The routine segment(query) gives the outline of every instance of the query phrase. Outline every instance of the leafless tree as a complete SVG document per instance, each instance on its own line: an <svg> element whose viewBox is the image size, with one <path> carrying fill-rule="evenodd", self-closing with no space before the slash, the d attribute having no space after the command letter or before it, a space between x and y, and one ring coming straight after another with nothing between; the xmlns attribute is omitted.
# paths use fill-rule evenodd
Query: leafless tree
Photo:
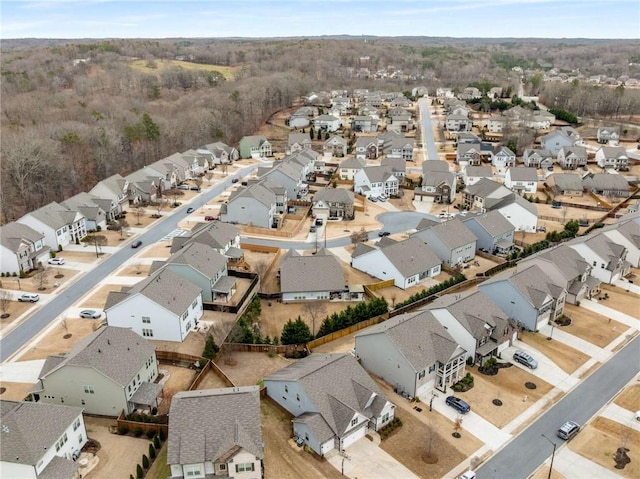
<svg viewBox="0 0 640 479"><path fill-rule="evenodd" d="M49 273L50 273L49 269L40 263L33 277L36 284L38 288L38 291L44 291L48 285L49 277Z"/></svg>
<svg viewBox="0 0 640 479"><path fill-rule="evenodd" d="M10 292L6 290L0 290L0 312L3 318L10 316L7 312L11 304L12 300L12 296Z"/></svg>
<svg viewBox="0 0 640 479"><path fill-rule="evenodd" d="M146 210L145 206L140 205L140 206L135 207L134 211L137 221L136 225L140 225L141 223L141 218L146 214Z"/></svg>
<svg viewBox="0 0 640 479"><path fill-rule="evenodd" d="M315 301L309 301L303 304L303 312L310 317L312 324L312 334L315 338L316 331L315 324L316 326L316 321L327 314L327 310L326 306L323 302Z"/></svg>
<svg viewBox="0 0 640 479"><path fill-rule="evenodd" d="M103 235L98 235L96 234L88 236L86 240L87 244L93 245L95 248L97 258L102 252L102 248L108 244L107 238Z"/></svg>
<svg viewBox="0 0 640 479"><path fill-rule="evenodd" d="M368 234L364 227L359 231L356 231L351 234L350 237L352 244L358 244L356 243L366 242L368 239Z"/></svg>
<svg viewBox="0 0 640 479"><path fill-rule="evenodd" d="M225 162L224 162L219 166L221 166L221 170L224 176L227 176L228 168L229 165Z"/></svg>
<svg viewBox="0 0 640 479"><path fill-rule="evenodd" d="M125 218L121 218L117 220L118 233L119 232L121 241L123 239L129 226L129 224Z"/></svg>
<svg viewBox="0 0 640 479"><path fill-rule="evenodd" d="M211 171L207 171L205 174L205 177L209 185L210 185L213 178L213 173Z"/></svg>
<svg viewBox="0 0 640 479"><path fill-rule="evenodd" d="M454 432L458 434L460 434L461 429L462 431L462 426L463 420L462 416L458 415L455 420L454 425Z"/></svg>
<svg viewBox="0 0 640 479"><path fill-rule="evenodd" d="M266 274L269 268L270 264L266 259L259 259L253 266L254 271L258 274L260 280L260 284L259 288L260 292L263 292L264 285L266 281Z"/></svg>
<svg viewBox="0 0 640 479"><path fill-rule="evenodd" d="M193 180L194 184L198 187L198 191L200 190L203 182L203 180L201 176L196 176Z"/></svg>
<svg viewBox="0 0 640 479"><path fill-rule="evenodd" d="M165 191L166 196L167 196L172 199L171 200L171 205L172 207L176 206L178 202L178 198L182 197L184 195L183 191L176 188L172 188L170 189Z"/></svg>
<svg viewBox="0 0 640 479"><path fill-rule="evenodd" d="M160 217L161 215L161 211L165 209L166 208L168 203L166 199L162 198L160 198L155 201L152 205L152 206L156 212L156 217Z"/></svg>

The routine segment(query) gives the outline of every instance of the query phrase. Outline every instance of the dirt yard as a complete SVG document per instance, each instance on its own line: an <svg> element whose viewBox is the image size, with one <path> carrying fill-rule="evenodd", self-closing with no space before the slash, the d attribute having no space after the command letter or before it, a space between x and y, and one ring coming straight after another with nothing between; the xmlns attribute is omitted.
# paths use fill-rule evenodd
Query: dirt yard
<svg viewBox="0 0 640 479"><path fill-rule="evenodd" d="M640 432L603 417L597 417L588 425L569 443L568 447L573 451L625 478L635 478L640 477ZM614 457L617 449L622 446L630 449L627 453L631 461L624 469L616 469Z"/></svg>
<svg viewBox="0 0 640 479"><path fill-rule="evenodd" d="M160 241L156 243L151 245L142 245L144 248L142 252L139 256L142 258L156 258L165 259L170 256L170 249L171 245L170 241Z"/></svg>
<svg viewBox="0 0 640 479"><path fill-rule="evenodd" d="M102 446L97 453L99 460L97 465L84 477L91 479L125 478L132 474L135 478L137 464L142 462L142 454L147 454L150 442L146 437L138 438L109 433L109 425L115 425L115 419L88 417L84 416L88 437L99 442Z"/></svg>
<svg viewBox="0 0 640 479"><path fill-rule="evenodd" d="M114 291L121 291L121 285L113 284L108 284L97 288L99 289L94 289L90 296L79 306L82 308L92 308L103 309L109 292Z"/></svg>
<svg viewBox="0 0 640 479"><path fill-rule="evenodd" d="M467 392L455 393L470 403L475 412L499 428L503 427L523 412L553 388L551 384L547 383L518 367L501 368L496 376L488 376L478 372L477 366L466 368L474 376L474 387ZM532 390L525 388L525 382L534 382L538 388ZM502 406L496 406L492 402L495 398L503 402Z"/></svg>
<svg viewBox="0 0 640 479"><path fill-rule="evenodd" d="M25 353L20 359L23 361L37 359L44 359L48 356L67 352L81 339L92 333L101 324L98 320L69 318L56 325L50 333L45 336ZM65 339L68 334L72 336Z"/></svg>
<svg viewBox="0 0 640 479"><path fill-rule="evenodd" d="M218 375L211 371L209 371L205 376L201 383L199 384L197 389L201 390L219 388L223 388L228 387L224 382Z"/></svg>
<svg viewBox="0 0 640 479"><path fill-rule="evenodd" d="M156 351L171 351L200 357L204 348L205 338L203 334L200 334L192 330L187 336L183 342L152 340L156 347Z"/></svg>
<svg viewBox="0 0 640 479"><path fill-rule="evenodd" d="M355 335L361 333L366 330L360 330L360 331L344 336L336 340L328 342L313 349L312 353L346 353L351 351L355 346Z"/></svg>
<svg viewBox="0 0 640 479"><path fill-rule="evenodd" d="M25 292L46 293L51 293L61 286L67 283L71 280L78 274L77 270L51 265L47 265L45 271L46 271L44 279L41 280L37 275L33 274L29 277L21 278L15 277L6 277L0 278L0 287L11 290L16 290ZM41 284L44 289L40 289ZM92 257L95 259L95 255Z"/></svg>
<svg viewBox="0 0 640 479"><path fill-rule="evenodd" d="M231 352L221 357L217 362L218 367L229 377L233 383L239 386L255 385L266 376L294 362L278 355L274 355L271 357L265 353L235 352Z"/></svg>
<svg viewBox="0 0 640 479"><path fill-rule="evenodd" d="M610 285L601 284L601 288L602 292L600 296L604 296L605 293L609 295L609 299L602 301L602 304L606 306L626 314L640 320L640 297L636 294L627 291L623 288Z"/></svg>
<svg viewBox="0 0 640 479"><path fill-rule="evenodd" d="M543 465L528 479L549 479L549 465ZM554 469L551 473L550 479L566 479L566 477L561 474Z"/></svg>
<svg viewBox="0 0 640 479"><path fill-rule="evenodd" d="M606 346L619 336L625 333L629 328L624 324L583 308L578 307L574 305L565 305L565 314L573 320L570 326L560 326L561 330L576 336L597 346L602 348Z"/></svg>
<svg viewBox="0 0 640 479"><path fill-rule="evenodd" d="M2 314L9 314L9 317L0 319L0 330L4 329L5 327L9 325L32 307L34 306L33 303L27 303L15 301L10 301L5 312Z"/></svg>
<svg viewBox="0 0 640 479"><path fill-rule="evenodd" d="M590 356L567 345L559 341L553 340L549 341L544 334L529 332L520 332L520 339L526 344L533 346L546 356L553 359L554 363L567 373L571 374L590 359Z"/></svg>
<svg viewBox="0 0 640 479"><path fill-rule="evenodd" d="M634 412L640 410L640 384L637 384L626 387L620 395L615 398L614 402L621 407Z"/></svg>
<svg viewBox="0 0 640 479"><path fill-rule="evenodd" d="M117 271L116 276L137 276L142 279L149 275L148 274L150 270L151 264L144 264L139 263L127 265Z"/></svg>
<svg viewBox="0 0 640 479"><path fill-rule="evenodd" d="M87 249L87 251L64 251L57 254L58 257L62 257L68 262L77 262L89 264L97 262L95 251L91 251ZM105 253L100 257L105 259Z"/></svg>
<svg viewBox="0 0 640 479"><path fill-rule="evenodd" d="M3 381L0 386L7 389L0 395L0 400L15 401L22 401L28 396L29 392L34 385L33 383L20 383Z"/></svg>

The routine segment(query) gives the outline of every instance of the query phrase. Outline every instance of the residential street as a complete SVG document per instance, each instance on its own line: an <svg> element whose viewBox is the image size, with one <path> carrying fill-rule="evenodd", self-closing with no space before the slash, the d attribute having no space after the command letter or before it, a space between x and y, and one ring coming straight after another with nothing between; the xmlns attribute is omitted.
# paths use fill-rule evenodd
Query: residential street
<svg viewBox="0 0 640 479"><path fill-rule="evenodd" d="M430 114L429 107L430 100L427 98L422 98L418 100L420 116L422 136L423 146L426 149L425 160L437 160L439 159L433 133L433 127Z"/></svg>

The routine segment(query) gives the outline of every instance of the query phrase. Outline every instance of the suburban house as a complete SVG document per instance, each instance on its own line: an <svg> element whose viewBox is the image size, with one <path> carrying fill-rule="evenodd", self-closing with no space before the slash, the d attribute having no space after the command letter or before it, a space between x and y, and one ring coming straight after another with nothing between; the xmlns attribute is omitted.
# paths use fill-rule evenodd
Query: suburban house
<svg viewBox="0 0 640 479"><path fill-rule="evenodd" d="M459 144L479 144L482 142L480 138L476 135L472 133L466 132L462 132L457 134L455 141Z"/></svg>
<svg viewBox="0 0 640 479"><path fill-rule="evenodd" d="M361 158L354 157L350 157L340 163L339 168L339 176L341 180L348 180L353 181L356 173L361 170L365 167L365 160Z"/></svg>
<svg viewBox="0 0 640 479"><path fill-rule="evenodd" d="M470 166L480 166L482 158L480 149L480 145L476 144L462 143L458 143L456 154L456 163L460 166L461 170Z"/></svg>
<svg viewBox="0 0 640 479"><path fill-rule="evenodd" d="M18 275L22 272L28 272L38 267L40 263L46 263L50 256L51 248L45 244L45 235L24 224L15 222L11 222L0 227L0 268L3 273L9 273Z"/></svg>
<svg viewBox="0 0 640 479"><path fill-rule="evenodd" d="M272 145L263 135L255 135L251 136L244 136L239 143L239 152L240 158L246 159L249 158L256 158L269 157L273 156Z"/></svg>
<svg viewBox="0 0 640 479"><path fill-rule="evenodd" d="M203 314L202 297L202 289L169 268L165 268L154 272L150 276L130 287L123 287L120 292L113 291L109 292L104 308L107 321L110 326L130 329L143 337L157 340L183 342L190 331L194 330ZM180 250L177 254L184 254L184 250Z"/></svg>
<svg viewBox="0 0 640 479"><path fill-rule="evenodd" d="M557 155L562 148L571 147L576 143L564 130L556 129L545 135L540 138L542 149L550 151L553 155Z"/></svg>
<svg viewBox="0 0 640 479"><path fill-rule="evenodd" d="M161 270L170 270L194 285L201 289L202 302L217 302L228 303L236 289L235 277L228 277L227 258L211 247L202 243L192 242L175 252L165 261L154 261L151 266L150 275Z"/></svg>
<svg viewBox="0 0 640 479"><path fill-rule="evenodd" d="M555 195L578 196L582 196L584 188L581 175L569 173L562 173L558 174L553 174L548 177L546 182Z"/></svg>
<svg viewBox="0 0 640 479"><path fill-rule="evenodd" d="M403 96L404 97L400 97L396 98L390 102L390 106L393 108L410 108L413 106L413 102L409 99Z"/></svg>
<svg viewBox="0 0 640 479"><path fill-rule="evenodd" d="M558 318L563 314L565 301L567 293L566 289L557 285L538 265L533 265L525 269L518 270L510 269L498 274L478 285L478 290L483 293L494 303L500 307L505 314L520 326L531 331L538 331L541 327Z"/></svg>
<svg viewBox="0 0 640 479"><path fill-rule="evenodd" d="M556 117L552 114L547 111L540 110L540 111L531 112L527 114L521 118L520 123L522 126L536 130L545 130L550 128L555 121Z"/></svg>
<svg viewBox="0 0 640 479"><path fill-rule="evenodd" d="M203 148L196 149L198 150L189 149L182 153L183 158L193 164L194 177L202 175L208 171L209 169L214 167L214 154L208 150Z"/></svg>
<svg viewBox="0 0 640 479"><path fill-rule="evenodd" d="M495 210L476 215L472 215L466 218L462 219L464 226L472 232L477 237L477 241L476 245L479 250L485 251L491 254L504 255L508 254L514 247L514 236L515 228L500 212Z"/></svg>
<svg viewBox="0 0 640 479"><path fill-rule="evenodd" d="M373 137L365 137L358 137L354 146L356 157L360 159L377 159L379 155L377 138Z"/></svg>
<svg viewBox="0 0 640 479"><path fill-rule="evenodd" d="M327 219L354 219L354 193L344 188L327 188L314 193L312 211L316 217Z"/></svg>
<svg viewBox="0 0 640 479"><path fill-rule="evenodd" d="M461 115L467 117L469 117L469 112L470 114L469 108L465 105L459 104L455 104L451 106L451 107L448 111L449 114L454 115Z"/></svg>
<svg viewBox="0 0 640 479"><path fill-rule="evenodd" d="M344 138L340 136L334 135L324 142L323 147L323 153L331 153L332 156L337 157L343 157L347 154L348 146L348 141Z"/></svg>
<svg viewBox="0 0 640 479"><path fill-rule="evenodd" d="M394 131L403 132L410 131L413 127L412 114L402 108L392 108L388 113L388 119L389 119L387 127Z"/></svg>
<svg viewBox="0 0 640 479"><path fill-rule="evenodd" d="M564 169L576 169L580 167L586 168L588 159L586 149L585 147L575 146L570 147L561 147L557 154L557 163Z"/></svg>
<svg viewBox="0 0 640 479"><path fill-rule="evenodd" d="M351 122L351 127L354 132L371 133L377 131L378 127L378 119L374 118L370 116L359 116L354 116Z"/></svg>
<svg viewBox="0 0 640 479"><path fill-rule="evenodd" d="M128 201L128 194L129 188L128 181L119 174L115 174L97 183L88 193L97 198L104 198L109 200L118 205L115 215L121 212Z"/></svg>
<svg viewBox="0 0 640 479"><path fill-rule="evenodd" d="M603 144L607 144L611 146L617 146L619 142L620 136L619 130L614 127L602 127L597 129L597 139L598 143Z"/></svg>
<svg viewBox="0 0 640 479"><path fill-rule="evenodd" d="M305 163L302 158L296 156L286 158L279 162L274 163L273 167L267 168L264 172L258 171L260 179L269 179L282 186L286 189L288 199L299 199L307 193L309 187L306 183L307 175L313 171L313 162ZM298 152L299 155L305 152Z"/></svg>
<svg viewBox="0 0 640 479"><path fill-rule="evenodd" d="M383 145L383 152L387 158L400 158L407 161L412 161L413 159L414 142L412 138L407 138L403 136L396 136L389 141L385 141Z"/></svg>
<svg viewBox="0 0 640 479"><path fill-rule="evenodd" d="M89 194L85 192L81 192L61 202L60 205L70 211L79 212L85 219L85 224L87 231L95 231L99 229L106 229L107 223L107 219L114 219L112 218L107 218L107 212L111 212L114 206L110 200L99 200L95 199Z"/></svg>
<svg viewBox="0 0 640 479"><path fill-rule="evenodd" d="M523 153L523 161L525 167L529 167L547 169L553 166L553 154L549 150L543 149L525 149Z"/></svg>
<svg viewBox="0 0 640 479"><path fill-rule="evenodd" d="M513 194L510 190L503 185L487 178L483 178L478 181L466 187L463 193L463 205L465 210L480 209L481 211L490 209L501 201L506 197Z"/></svg>
<svg viewBox="0 0 640 479"><path fill-rule="evenodd" d="M501 133L505 128L505 126L511 122L511 119L506 116L499 114L501 115L494 115L490 116L487 122L486 126L489 133Z"/></svg>
<svg viewBox="0 0 640 479"><path fill-rule="evenodd" d="M384 157L380 163L381 166L389 168L395 177L403 184L406 174L406 168L407 170L406 162L404 159L397 157Z"/></svg>
<svg viewBox="0 0 640 479"><path fill-rule="evenodd" d="M228 164L232 163L240 158L240 153L236 148L221 142L217 142L208 144L204 147L213 154L213 164Z"/></svg>
<svg viewBox="0 0 640 479"><path fill-rule="evenodd" d="M444 88L440 87L436 89L436 97L440 99L444 98L448 99L452 99L454 98L454 94L452 89L450 88Z"/></svg>
<svg viewBox="0 0 640 479"><path fill-rule="evenodd" d="M598 279L603 283L612 284L628 273L630 269L630 263L626 261L627 249L624 245L618 244L608 236L603 234L597 234L584 237L577 237L566 243L570 247L576 251L584 260L592 266L591 275Z"/></svg>
<svg viewBox="0 0 640 479"><path fill-rule="evenodd" d="M176 187L184 178L179 177L179 171L174 162L162 159L145 166L140 170L146 177L158 180L157 184L159 192Z"/></svg>
<svg viewBox="0 0 640 479"><path fill-rule="evenodd" d="M366 104L359 107L358 112L357 110L358 115L365 116L369 116L375 119L380 119L380 110L377 108L369 104Z"/></svg>
<svg viewBox="0 0 640 479"><path fill-rule="evenodd" d="M423 176L421 186L415 188L414 193L414 199L418 199L421 201L430 201L437 203L451 204L455 201L456 189L456 178L454 174L450 172L446 161L434 160L430 160L422 162L422 168Z"/></svg>
<svg viewBox="0 0 640 479"><path fill-rule="evenodd" d="M310 126L311 122L309 115L305 114L301 114L296 111L289 116L287 120L287 124L290 128L297 129L302 128L306 128Z"/></svg>
<svg viewBox="0 0 640 479"><path fill-rule="evenodd" d="M286 153L288 154L305 149L312 149L312 142L309 133L290 133L288 136L287 149Z"/></svg>
<svg viewBox="0 0 640 479"><path fill-rule="evenodd" d="M399 179L391 172L390 168L382 166L365 167L356 172L354 176L354 192L367 197L378 197L383 195L388 197L397 194L399 186Z"/></svg>
<svg viewBox="0 0 640 479"><path fill-rule="evenodd" d="M458 219L457 218L419 230L411 236L417 237L427 244L430 248L442 262L448 266L455 266L468 261L475 257L477 237Z"/></svg>
<svg viewBox="0 0 640 479"><path fill-rule="evenodd" d="M536 168L532 167L510 167L506 172L504 180L504 184L506 187L519 194L535 194L537 191L538 177Z"/></svg>
<svg viewBox="0 0 640 479"><path fill-rule="evenodd" d="M326 131L331 132L335 132L341 127L341 123L340 118L332 115L323 114L316 117L313 121L313 125L316 130Z"/></svg>
<svg viewBox="0 0 640 479"><path fill-rule="evenodd" d="M600 229L598 234L602 234L616 243L624 246L627 250L626 260L635 268L640 267L640 242L637 238L640 236L639 232L640 218L627 218L626 216L621 218L614 225L607 225Z"/></svg>
<svg viewBox="0 0 640 479"><path fill-rule="evenodd" d="M70 478L75 477L79 464L75 462L87 440L87 433L82 413L82 408L56 404L49 404L26 401L9 401L1 400L0 405L0 414L2 446L0 450L0 470L4 478L21 479Z"/></svg>
<svg viewBox="0 0 640 479"><path fill-rule="evenodd" d="M77 243L87 236L87 231L85 218L79 211L70 211L58 203L52 202L47 205L28 213L17 220L18 223L26 225L44 235L45 242L52 250L57 250L73 243Z"/></svg>
<svg viewBox="0 0 640 479"><path fill-rule="evenodd" d="M625 177L616 173L589 173L583 177L582 182L585 190L594 194L609 198L625 198L630 195L630 186Z"/></svg>
<svg viewBox="0 0 640 479"><path fill-rule="evenodd" d="M472 130L472 122L467 116L458 114L451 114L446 116L445 123L445 127L448 132L467 132Z"/></svg>
<svg viewBox="0 0 640 479"><path fill-rule="evenodd" d="M79 341L69 352L46 358L37 383L29 392L33 401L54 404L62 404L84 408L84 413L116 417L123 411L127 414L138 408L150 409L157 406L157 398L163 387L154 382L158 374L158 369L154 345L130 329L104 326Z"/></svg>
<svg viewBox="0 0 640 479"><path fill-rule="evenodd" d="M600 280L590 275L592 268L576 251L565 244L561 244L552 248L546 249L525 258L518 262L517 267L519 272L534 265L539 266L557 287L564 288L567 292L565 301L570 304L576 304L583 299L588 299L599 290Z"/></svg>
<svg viewBox="0 0 640 479"><path fill-rule="evenodd" d="M623 147L613 146L602 146L595 152L595 157L597 164L600 168L612 168L616 170L624 171L628 171L628 163L629 159L626 151Z"/></svg>
<svg viewBox="0 0 640 479"><path fill-rule="evenodd" d="M505 313L485 295L479 291L469 293L444 295L428 305L428 310L448 332L455 341L466 351L468 356L475 363L482 365L491 357L500 357L501 353L511 345L516 332Z"/></svg>
<svg viewBox="0 0 640 479"><path fill-rule="evenodd" d="M152 176L143 169L134 172L126 176L128 187L127 193L129 204L134 205L140 203L151 203L155 202L157 198L161 197L164 190L164 180L158 176Z"/></svg>
<svg viewBox="0 0 640 479"><path fill-rule="evenodd" d="M491 155L491 162L493 167L497 169L497 174L504 175L507 169L515 166L516 156L510 149L504 146L500 146L493 151Z"/></svg>
<svg viewBox="0 0 640 479"><path fill-rule="evenodd" d="M272 190L261 183L257 183L246 187L242 187L231 193L227 203L220 206L220 219L224 222L231 222L255 226L265 228L272 228L277 227L276 215L277 211L277 206L276 195Z"/></svg>
<svg viewBox="0 0 640 479"><path fill-rule="evenodd" d="M280 278L280 286L283 302L319 300L324 301L359 301L363 299L361 287L350 287L346 285L344 274L339 260L330 252L322 247L315 255L302 256L294 250L288 250L281 260L279 272Z"/></svg>
<svg viewBox="0 0 640 479"><path fill-rule="evenodd" d="M429 311L422 311L417 313L407 313L396 316L374 326L367 328L355 336L355 352L362 366L371 373L381 378L393 387L397 393L414 397L423 396L435 389L443 392L465 376L467 353Z"/></svg>
<svg viewBox="0 0 640 479"><path fill-rule="evenodd" d="M515 227L516 231L535 232L537 231L538 212L535 204L526 200L518 194L512 193L492 206L487 208L487 211L497 210Z"/></svg>
<svg viewBox="0 0 640 479"><path fill-rule="evenodd" d="M172 254L189 244L196 242L204 244L230 259L231 260L243 259L243 253L240 247L240 233L239 229L232 225L218 221L210 221L212 222L199 223L194 226L187 235L172 238L171 252Z"/></svg>
<svg viewBox="0 0 640 479"><path fill-rule="evenodd" d="M232 478L261 479L264 474L262 462L264 455L264 444L262 435L259 390L258 385L228 388L180 391L172 398L169 416L169 428L167 458L167 464L171 467L171 479L186 478L225 477Z"/></svg>
<svg viewBox="0 0 640 479"><path fill-rule="evenodd" d="M380 240L375 247L360 242L351 255L351 266L383 281L393 279L396 287L406 289L417 285L425 278L431 278L440 274L442 262L420 238L413 237L402 241L396 241L386 237Z"/></svg>
<svg viewBox="0 0 640 479"><path fill-rule="evenodd" d="M459 95L458 93L458 98L462 100L469 100L477 98L480 98L482 95L481 91L478 88L474 87L467 87L463 89L463 90Z"/></svg>
<svg viewBox="0 0 640 479"><path fill-rule="evenodd" d="M484 179L493 180L493 170L491 166L467 166L464 170L463 177L463 181L465 186L473 185Z"/></svg>
<svg viewBox="0 0 640 479"><path fill-rule="evenodd" d="M395 406L387 400L383 392L351 354L312 354L264 378L263 382L267 390L267 395L293 416L293 434L300 438L318 455L323 456L333 449L343 451L360 439L364 438L368 430L378 431L393 419Z"/></svg>

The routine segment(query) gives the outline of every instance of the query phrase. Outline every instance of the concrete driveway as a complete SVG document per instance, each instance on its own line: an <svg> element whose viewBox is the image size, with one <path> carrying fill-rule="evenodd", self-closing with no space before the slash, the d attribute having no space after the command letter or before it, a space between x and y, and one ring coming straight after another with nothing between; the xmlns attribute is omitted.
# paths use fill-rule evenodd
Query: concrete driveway
<svg viewBox="0 0 640 479"><path fill-rule="evenodd" d="M344 460L344 475L351 478L370 479L418 479L418 477L372 441L365 437L359 440L347 448ZM343 456L337 451L325 457L338 471L342 472L343 462Z"/></svg>

